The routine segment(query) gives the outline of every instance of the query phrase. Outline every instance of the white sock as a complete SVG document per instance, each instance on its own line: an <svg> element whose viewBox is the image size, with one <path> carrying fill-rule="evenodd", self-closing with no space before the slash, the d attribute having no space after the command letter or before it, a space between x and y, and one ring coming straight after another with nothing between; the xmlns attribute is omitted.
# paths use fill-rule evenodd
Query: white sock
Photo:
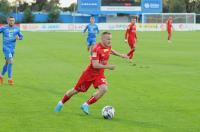
<svg viewBox="0 0 200 132"><path fill-rule="evenodd" d="M59 101L59 104L62 105L63 105L62 101Z"/></svg>
<svg viewBox="0 0 200 132"><path fill-rule="evenodd" d="M82 105L88 105L88 103L86 102Z"/></svg>

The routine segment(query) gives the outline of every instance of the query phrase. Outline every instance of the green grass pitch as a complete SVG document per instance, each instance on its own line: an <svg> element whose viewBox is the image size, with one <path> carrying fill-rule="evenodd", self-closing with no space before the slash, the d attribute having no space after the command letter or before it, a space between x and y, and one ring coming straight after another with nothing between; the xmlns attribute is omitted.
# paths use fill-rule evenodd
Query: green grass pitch
<svg viewBox="0 0 200 132"><path fill-rule="evenodd" d="M129 63L125 60L114 56L110 57L109 63L118 65L114 71L105 70L105 72L109 85L109 90L103 98L90 107L90 115L84 115L80 109L80 105L88 99L95 90L91 87L87 93L75 95L63 108L61 113L54 113L54 109L57 103L68 89L73 87L81 74L89 62L89 55L86 49L86 35L84 38L81 33L73 32L24 32L24 40L17 43L13 68L13 77L15 82L15 86L9 86L6 80L5 84L0 86L0 131L3 132L98 132L200 132L200 37L200 32L173 32L173 42L169 44L166 40L167 36L166 32L138 32L138 42L133 64ZM124 42L124 31L113 31L112 42L113 49L124 53L128 52L129 48ZM101 109L106 105L112 105L116 110L115 117L111 120L104 120L101 115ZM0 50L0 69L4 62L3 53Z"/></svg>

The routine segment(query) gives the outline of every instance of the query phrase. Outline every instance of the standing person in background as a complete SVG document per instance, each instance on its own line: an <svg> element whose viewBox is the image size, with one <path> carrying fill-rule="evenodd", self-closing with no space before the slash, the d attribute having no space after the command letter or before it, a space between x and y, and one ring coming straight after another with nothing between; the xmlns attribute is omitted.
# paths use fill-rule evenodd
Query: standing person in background
<svg viewBox="0 0 200 132"><path fill-rule="evenodd" d="M126 44L128 42L130 49L130 50L127 55L128 57L129 55L129 61L131 62L134 55L136 45L137 41L137 37L136 32L137 28L136 30L136 20L137 19L133 18L131 19L131 23L129 24L125 34L125 40Z"/></svg>
<svg viewBox="0 0 200 132"><path fill-rule="evenodd" d="M7 18L8 25L1 27L0 28L0 33L4 34L3 35L3 51L5 58L5 63L3 67L2 71L0 75L0 84L3 84L3 76L4 76L7 71L8 73L8 83L13 86L14 82L12 78L12 70L13 62L14 52L16 44L16 40L22 40L23 38L23 36L20 30L17 26L13 25L15 24L15 18L11 16Z"/></svg>
<svg viewBox="0 0 200 132"><path fill-rule="evenodd" d="M86 31L88 32L87 43L87 51L91 53L90 54L92 53L92 49L93 47L96 43L96 34L100 33L99 32L99 30L97 24L95 24L95 19L92 15L90 18L90 24L87 25L83 31L83 35Z"/></svg>
<svg viewBox="0 0 200 132"><path fill-rule="evenodd" d="M168 34L168 42L171 43L172 33L172 27L173 29L172 22L172 17L168 17L167 21L166 22L166 27Z"/></svg>

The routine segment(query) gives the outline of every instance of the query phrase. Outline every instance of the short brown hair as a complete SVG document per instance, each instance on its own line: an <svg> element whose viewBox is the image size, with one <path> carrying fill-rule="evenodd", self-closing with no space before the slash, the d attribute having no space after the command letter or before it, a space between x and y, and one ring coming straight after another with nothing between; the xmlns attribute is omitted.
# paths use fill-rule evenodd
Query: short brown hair
<svg viewBox="0 0 200 132"><path fill-rule="evenodd" d="M13 16L9 16L8 18L15 18Z"/></svg>
<svg viewBox="0 0 200 132"><path fill-rule="evenodd" d="M101 34L103 35L111 35L111 33L106 31Z"/></svg>

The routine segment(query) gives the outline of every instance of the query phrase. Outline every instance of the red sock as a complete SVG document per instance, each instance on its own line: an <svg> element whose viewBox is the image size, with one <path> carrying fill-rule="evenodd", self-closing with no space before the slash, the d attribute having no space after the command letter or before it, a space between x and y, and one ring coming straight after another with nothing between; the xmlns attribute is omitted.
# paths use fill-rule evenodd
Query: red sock
<svg viewBox="0 0 200 132"><path fill-rule="evenodd" d="M90 105L96 102L98 100L96 98L92 96L86 103L89 105Z"/></svg>
<svg viewBox="0 0 200 132"><path fill-rule="evenodd" d="M130 50L128 54L126 55L130 56L133 52L133 50Z"/></svg>
<svg viewBox="0 0 200 132"><path fill-rule="evenodd" d="M69 100L71 98L66 95L65 94L61 101L63 104Z"/></svg>
<svg viewBox="0 0 200 132"><path fill-rule="evenodd" d="M130 59L132 59L134 55L134 51L133 51L129 58Z"/></svg>
<svg viewBox="0 0 200 132"><path fill-rule="evenodd" d="M127 54L129 57L129 59L132 59L134 54L134 50L132 50Z"/></svg>

